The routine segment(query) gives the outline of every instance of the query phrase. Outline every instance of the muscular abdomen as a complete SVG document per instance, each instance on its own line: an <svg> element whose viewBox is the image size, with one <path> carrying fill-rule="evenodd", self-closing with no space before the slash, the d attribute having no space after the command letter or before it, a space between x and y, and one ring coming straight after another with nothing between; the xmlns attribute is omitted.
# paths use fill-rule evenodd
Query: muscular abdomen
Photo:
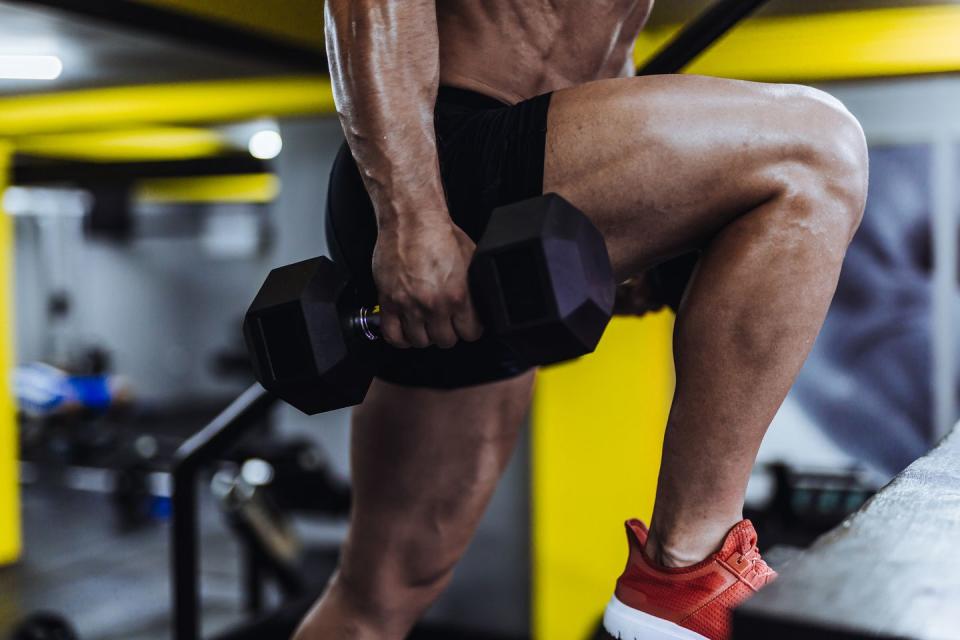
<svg viewBox="0 0 960 640"><path fill-rule="evenodd" d="M621 76L628 72L633 44L648 16L654 0L483 0L437 0L441 47L441 83L476 90L512 103L541 93L598 79Z"/></svg>

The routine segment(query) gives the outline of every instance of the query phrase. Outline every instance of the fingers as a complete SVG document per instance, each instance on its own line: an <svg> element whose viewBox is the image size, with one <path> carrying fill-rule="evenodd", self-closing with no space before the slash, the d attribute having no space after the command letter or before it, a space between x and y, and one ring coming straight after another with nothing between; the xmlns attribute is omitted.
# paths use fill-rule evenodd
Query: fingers
<svg viewBox="0 0 960 640"><path fill-rule="evenodd" d="M448 349L453 347L458 341L458 335L455 329L449 314L435 314L425 328L431 343L442 349Z"/></svg>
<svg viewBox="0 0 960 640"><path fill-rule="evenodd" d="M452 348L458 341L458 337L449 314L435 313L429 319L425 320L418 314L401 317L400 321L405 342L415 348L422 348L430 346L436 346L442 349Z"/></svg>
<svg viewBox="0 0 960 640"><path fill-rule="evenodd" d="M464 341L471 342L478 340L483 335L483 329L471 300L468 298L467 302L458 309L454 314L452 318L452 324L457 336Z"/></svg>
<svg viewBox="0 0 960 640"><path fill-rule="evenodd" d="M402 328L404 340L409 346L416 348L424 348L431 345L431 341L425 328L424 321L408 314L400 317L400 321Z"/></svg>
<svg viewBox="0 0 960 640"><path fill-rule="evenodd" d="M427 321L419 314L408 314L402 315L395 312L381 312L381 334L386 342L397 348L422 348L430 346L436 346L442 349L452 348L460 340L471 342L479 339L484 331L471 306L457 311L453 316L448 313L435 313Z"/></svg>
<svg viewBox="0 0 960 640"><path fill-rule="evenodd" d="M394 313L382 309L380 323L380 332L384 340L389 344L397 348L405 349L411 346L405 337L402 325L399 317Z"/></svg>
<svg viewBox="0 0 960 640"><path fill-rule="evenodd" d="M657 295L656 291L652 285L648 274L644 273L633 277L618 285L616 292L616 299L614 305L614 314L619 315L625 315L642 316L650 312L657 311L666 305Z"/></svg>

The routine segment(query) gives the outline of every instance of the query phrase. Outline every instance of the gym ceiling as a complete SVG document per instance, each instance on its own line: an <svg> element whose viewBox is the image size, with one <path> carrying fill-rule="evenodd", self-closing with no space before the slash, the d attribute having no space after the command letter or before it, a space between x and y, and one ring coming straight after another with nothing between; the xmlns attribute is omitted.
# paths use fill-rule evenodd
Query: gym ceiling
<svg viewBox="0 0 960 640"><path fill-rule="evenodd" d="M277 3L252 0L128 0L98 1L44 0L0 0L0 53L44 50L61 56L66 62L61 79L47 83L0 81L0 96L108 86L165 83L326 71L314 63L322 62L323 40L322 0L286 0ZM960 12L956 2L939 0L774 0L758 13L760 17L805 15L885 8L924 8L939 5L948 12ZM667 30L687 20L710 3L706 0L659 0L650 23L652 31ZM288 47L275 55L265 55L243 43L244 32L256 33L266 46L272 43ZM223 31L204 41L183 25L192 25L197 29L223 27ZM299 63L297 53L303 54Z"/></svg>
<svg viewBox="0 0 960 640"><path fill-rule="evenodd" d="M0 81L0 137L13 141L13 147L56 158L59 141L49 137L101 130L112 130L103 147L89 137L79 139L84 152L108 162L128 160L163 159L219 154L232 147L229 138L215 129L219 144L211 144L210 127L243 120L332 113L333 103L324 69L322 0L287 0L278 3L255 0L0 0L0 54L29 52L59 55L65 63L61 78L50 82ZM774 0L755 17L739 26L688 69L692 72L761 80L818 82L828 80L960 71L960 7L959 3L910 0ZM637 62L644 60L676 33L677 27L708 4L707 0L661 0L637 48ZM64 157L77 153L76 139L64 139ZM178 137L160 135L165 128L188 126ZM130 138L115 133L133 127Z"/></svg>

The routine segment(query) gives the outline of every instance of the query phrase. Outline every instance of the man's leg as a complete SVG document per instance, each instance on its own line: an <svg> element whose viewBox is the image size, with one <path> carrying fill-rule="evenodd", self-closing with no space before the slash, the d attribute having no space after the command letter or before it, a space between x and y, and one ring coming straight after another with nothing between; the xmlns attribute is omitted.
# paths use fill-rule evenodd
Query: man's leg
<svg viewBox="0 0 960 640"><path fill-rule="evenodd" d="M511 380L452 391L406 388L376 380L362 405L354 413L352 444L353 507L349 537L345 543L339 571L296 635L296 640L389 640L403 638L418 618L446 586L473 533L514 448L530 400L533 372Z"/></svg>
<svg viewBox="0 0 960 640"><path fill-rule="evenodd" d="M863 212L867 177L866 147L860 126L837 101L812 89L683 76L663 76L602 81L554 93L550 113L544 190L558 192L582 209L604 233L617 275L628 277L688 248L703 247L702 259L679 311L675 334L676 390L667 428L655 510L647 554L666 565L693 565L717 549L729 528L740 520L746 485L761 439L814 342L835 289L844 254Z"/></svg>

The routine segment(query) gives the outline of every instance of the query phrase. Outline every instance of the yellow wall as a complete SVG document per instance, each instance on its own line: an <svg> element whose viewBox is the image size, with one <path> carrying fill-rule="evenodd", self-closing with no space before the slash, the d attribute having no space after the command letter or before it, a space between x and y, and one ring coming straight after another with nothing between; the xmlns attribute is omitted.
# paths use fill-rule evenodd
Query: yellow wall
<svg viewBox="0 0 960 640"><path fill-rule="evenodd" d="M544 640L583 640L597 623L627 558L623 521L633 516L648 520L652 511L664 429L674 382L671 347L673 313L663 312L643 318L617 318L611 323L596 353L575 362L543 370L538 378L532 422L533 581L533 637Z"/></svg>
<svg viewBox="0 0 960 640"><path fill-rule="evenodd" d="M18 452L17 427L11 381L14 359L12 319L13 281L12 272L13 254L12 219L2 211L2 197L9 175L9 163L11 152L10 146L0 139L0 565L10 563L18 558L21 550L17 460Z"/></svg>

